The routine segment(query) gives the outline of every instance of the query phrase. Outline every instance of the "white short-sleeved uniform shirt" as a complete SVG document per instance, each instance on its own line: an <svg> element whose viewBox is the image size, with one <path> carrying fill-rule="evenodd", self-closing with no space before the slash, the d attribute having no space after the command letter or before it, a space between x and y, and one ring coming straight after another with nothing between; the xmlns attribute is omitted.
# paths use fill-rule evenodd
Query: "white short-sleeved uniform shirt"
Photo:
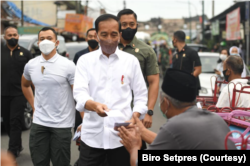
<svg viewBox="0 0 250 166"><path fill-rule="evenodd" d="M33 116L33 123L48 127L63 128L74 127L75 119L75 103L73 98L73 94L71 86L74 84L75 64L71 61L60 55L56 53L51 59L47 60L44 59L42 55L30 60L26 65L24 69L24 77L28 80L32 81L35 87L35 100L34 102L35 112ZM42 67L45 68L42 74Z"/></svg>

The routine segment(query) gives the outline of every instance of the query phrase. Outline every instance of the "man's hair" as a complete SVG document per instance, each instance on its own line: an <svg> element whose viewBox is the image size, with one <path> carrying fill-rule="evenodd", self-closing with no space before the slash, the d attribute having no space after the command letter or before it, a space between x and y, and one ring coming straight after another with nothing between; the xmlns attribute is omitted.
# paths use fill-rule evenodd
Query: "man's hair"
<svg viewBox="0 0 250 166"><path fill-rule="evenodd" d="M244 67L243 61L241 57L236 55L230 55L226 60L226 62L225 62L227 66L231 68L234 73L234 74L238 74L241 75L243 71Z"/></svg>
<svg viewBox="0 0 250 166"><path fill-rule="evenodd" d="M86 35L87 37L90 30L91 32L92 30L96 31L96 29L95 28L91 28L87 30Z"/></svg>
<svg viewBox="0 0 250 166"><path fill-rule="evenodd" d="M120 19L122 15L126 15L133 14L137 22L137 16L135 12L133 10L129 9L124 9L120 11L117 15L118 19L120 20Z"/></svg>
<svg viewBox="0 0 250 166"><path fill-rule="evenodd" d="M57 36L56 32L53 28L49 27L43 27L38 33L38 41L39 39L39 35L41 31L46 31L51 30L54 34L57 41Z"/></svg>
<svg viewBox="0 0 250 166"><path fill-rule="evenodd" d="M8 26L4 29L4 36L5 34L7 30L7 29L12 28L16 29L18 33L18 30L16 26L12 25Z"/></svg>
<svg viewBox="0 0 250 166"><path fill-rule="evenodd" d="M186 35L185 34L183 31L178 31L174 32L174 38L178 38L176 39L180 42L185 42Z"/></svg>
<svg viewBox="0 0 250 166"><path fill-rule="evenodd" d="M196 105L196 98L194 101L190 102L183 102L173 98L174 97L171 97L168 95L164 93L163 92L163 96L167 98L175 108L180 109L190 106Z"/></svg>
<svg viewBox="0 0 250 166"><path fill-rule="evenodd" d="M117 21L119 28L119 33L120 31L120 26L118 18L114 15L110 14L104 14L100 16L96 19L95 24L95 28L97 33L99 29L99 27L98 26L100 22L109 20L113 19L113 20Z"/></svg>

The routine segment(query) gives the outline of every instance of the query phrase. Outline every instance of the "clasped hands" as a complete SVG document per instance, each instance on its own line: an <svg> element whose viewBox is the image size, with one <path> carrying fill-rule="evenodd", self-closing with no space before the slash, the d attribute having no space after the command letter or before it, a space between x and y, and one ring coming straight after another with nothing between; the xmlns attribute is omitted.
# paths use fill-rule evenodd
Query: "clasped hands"
<svg viewBox="0 0 250 166"><path fill-rule="evenodd" d="M118 136L123 140L120 140L121 144L123 144L125 148L126 148L129 153L133 153L131 152L134 150L138 151L137 150L141 149L142 143L141 134L146 128L143 124L139 119L137 116L133 115L134 123L129 126L125 128L124 126L118 128L118 132L119 130Z"/></svg>

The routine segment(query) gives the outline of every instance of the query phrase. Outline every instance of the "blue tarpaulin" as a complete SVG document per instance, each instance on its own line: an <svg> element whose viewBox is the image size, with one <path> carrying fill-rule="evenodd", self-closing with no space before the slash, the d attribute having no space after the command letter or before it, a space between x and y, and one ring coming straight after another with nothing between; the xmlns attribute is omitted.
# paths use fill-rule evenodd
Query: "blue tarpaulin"
<svg viewBox="0 0 250 166"><path fill-rule="evenodd" d="M6 13L7 12L10 16L14 15L20 19L21 19L22 15L22 11L12 2L7 1L7 3L9 7L6 8L5 6ZM25 22L31 23L43 26L50 26L50 25L36 20L29 17L25 15L23 15L23 18Z"/></svg>

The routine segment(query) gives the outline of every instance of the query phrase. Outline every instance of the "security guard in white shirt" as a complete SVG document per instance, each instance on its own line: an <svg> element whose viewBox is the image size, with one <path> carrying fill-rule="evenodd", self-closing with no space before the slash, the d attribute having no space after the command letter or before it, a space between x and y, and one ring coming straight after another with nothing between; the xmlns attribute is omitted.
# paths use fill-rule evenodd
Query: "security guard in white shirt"
<svg viewBox="0 0 250 166"><path fill-rule="evenodd" d="M120 138L117 136L118 132L114 130L114 124L128 121L134 124L134 120L132 115L142 118L142 115L145 115L148 109L147 106L147 88L141 71L139 62L137 58L130 54L119 50L117 46L120 39L120 30L117 16L105 14L98 17L95 22L95 27L97 32L97 36L100 43L100 49L97 50L84 55L78 60L75 74L74 97L77 103L76 108L80 112L84 111L84 116L81 131L81 142L79 162L79 166L98 166L104 162L106 155L109 166L130 166L130 159L129 154L120 142ZM133 113L130 105L132 98L132 89L134 94Z"/></svg>
<svg viewBox="0 0 250 166"><path fill-rule="evenodd" d="M53 166L70 166L70 155L71 139L72 135L71 130L74 126L75 118L75 104L72 90L74 82L75 64L64 57L63 57L56 52L56 48L59 44L55 30L49 27L43 27L38 34L38 44L41 51L42 55L31 60L26 64L22 78L22 90L24 95L31 105L33 109L33 122L30 133L30 138L29 143L32 161L35 166L50 166L50 159L52 162ZM32 81L35 87L35 100L30 87Z"/></svg>

